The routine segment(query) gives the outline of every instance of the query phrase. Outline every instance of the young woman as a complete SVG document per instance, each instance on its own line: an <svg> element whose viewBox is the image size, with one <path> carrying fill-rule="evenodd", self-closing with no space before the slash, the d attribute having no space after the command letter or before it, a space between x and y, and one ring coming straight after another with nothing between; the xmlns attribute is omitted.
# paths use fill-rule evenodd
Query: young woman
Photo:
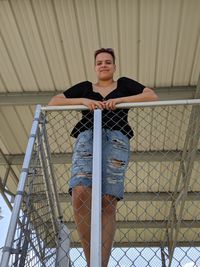
<svg viewBox="0 0 200 267"><path fill-rule="evenodd" d="M110 48L102 48L94 52L94 57L97 82L93 83L86 81L82 82L71 87L63 93L52 98L48 105L85 105L90 109L82 112L83 117L74 128L71 134L77 139L75 144L72 162L72 172L69 191L72 195L72 203L74 211L75 220L88 265L90 267L90 227L91 207L92 165L92 142L93 110L97 108L102 109L102 144L103 148L102 155L102 266L107 267L114 237L116 226L115 218L117 201L123 198L124 188L124 175L128 164L129 152L129 141L133 136L133 132L127 121L128 109L116 109L116 104L122 103L135 102L152 101L157 100L157 96L154 91L131 79L123 77L115 81L113 77L116 69L114 51Z"/></svg>

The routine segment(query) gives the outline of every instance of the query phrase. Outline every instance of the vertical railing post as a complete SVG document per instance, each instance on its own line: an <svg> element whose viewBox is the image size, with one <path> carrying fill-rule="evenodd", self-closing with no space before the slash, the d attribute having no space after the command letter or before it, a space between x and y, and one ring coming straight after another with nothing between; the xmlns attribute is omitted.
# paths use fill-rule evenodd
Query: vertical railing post
<svg viewBox="0 0 200 267"><path fill-rule="evenodd" d="M101 252L102 248L101 227L101 217L102 195L102 188L101 190L102 184L102 110L98 109L94 111L94 117L93 140L93 161L92 184L92 195L91 226L91 232L90 255L90 266L101 267Z"/></svg>
<svg viewBox="0 0 200 267"><path fill-rule="evenodd" d="M35 115L32 126L31 131L31 132L26 150L25 156L19 180L19 183L16 195L12 212L9 226L5 244L3 251L2 258L0 266L3 267L8 267L9 265L9 260L12 249L13 242L19 214L23 196L25 186L27 177L28 175L29 167L32 155L34 145L38 128L41 111L41 107L39 104L36 109Z"/></svg>
<svg viewBox="0 0 200 267"><path fill-rule="evenodd" d="M56 267L69 267L71 266L70 259L70 232L66 226L62 221L58 221L59 225L58 241L58 245L56 255Z"/></svg>

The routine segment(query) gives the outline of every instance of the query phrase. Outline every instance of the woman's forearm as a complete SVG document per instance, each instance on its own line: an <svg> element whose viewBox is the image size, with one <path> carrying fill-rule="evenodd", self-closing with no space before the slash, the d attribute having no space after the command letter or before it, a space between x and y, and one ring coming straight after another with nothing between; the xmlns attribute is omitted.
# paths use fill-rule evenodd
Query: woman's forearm
<svg viewBox="0 0 200 267"><path fill-rule="evenodd" d="M146 88L145 88L141 94L125 97L120 98L120 103L138 102L154 101L158 100L158 96L157 95L152 89Z"/></svg>
<svg viewBox="0 0 200 267"><path fill-rule="evenodd" d="M56 106L73 105L82 105L83 103L83 98L67 98L62 94L54 96L49 102L48 105L51 106Z"/></svg>
<svg viewBox="0 0 200 267"><path fill-rule="evenodd" d="M84 98L67 98L62 94L60 94L55 96L49 101L48 105L51 106L57 106L74 105L83 105L87 107L88 107L89 110L93 110L97 108L102 109L104 108L104 105L102 101L98 101L90 99Z"/></svg>

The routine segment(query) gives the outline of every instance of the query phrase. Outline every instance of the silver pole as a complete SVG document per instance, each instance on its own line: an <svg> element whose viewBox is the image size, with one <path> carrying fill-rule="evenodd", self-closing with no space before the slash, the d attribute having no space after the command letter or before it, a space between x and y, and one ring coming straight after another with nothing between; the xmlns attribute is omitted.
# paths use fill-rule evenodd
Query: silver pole
<svg viewBox="0 0 200 267"><path fill-rule="evenodd" d="M90 255L90 266L101 267L101 250L102 246L101 229L101 223L102 195L101 190L102 184L102 110L98 109L94 111L94 116L93 139L93 160L92 183L92 193L91 226L91 232Z"/></svg>
<svg viewBox="0 0 200 267"><path fill-rule="evenodd" d="M161 101L143 102L137 102L127 103L117 104L116 107L119 108L126 108L145 107L167 106L171 106L176 105L174 106L181 105L196 105L200 104L200 99L188 99L186 100L173 100ZM42 107L42 111L49 111L68 110L85 110L89 109L85 106L83 105L70 105L66 106L46 106Z"/></svg>
<svg viewBox="0 0 200 267"><path fill-rule="evenodd" d="M2 258L0 267L8 267L9 260L12 248L13 241L17 224L18 217L20 210L22 200L25 186L28 173L28 171L31 159L35 140L39 122L41 111L41 107L39 104L36 108L35 114L33 122L29 139L27 146L24 160L20 177L17 191L11 216L10 222L8 227L9 231L8 231L5 244L3 250Z"/></svg>
<svg viewBox="0 0 200 267"><path fill-rule="evenodd" d="M59 231L58 246L57 250L56 265L54 266L61 267L69 267L71 266L70 261L70 254L69 256L70 248L70 232L63 222L61 220L59 223Z"/></svg>
<svg viewBox="0 0 200 267"><path fill-rule="evenodd" d="M52 226L53 228L54 234L57 234L58 232L57 225L56 212L54 208L54 200L52 196L52 192L50 184L50 178L49 176L47 163L45 159L46 157L43 144L43 140L41 140L41 143L39 156L42 168L43 178L46 191L47 195L47 200L50 217L52 222ZM43 139L42 136L41 139ZM40 134L42 134L41 132ZM40 138L39 136L38 138Z"/></svg>
<svg viewBox="0 0 200 267"><path fill-rule="evenodd" d="M61 218L62 215L61 210L61 209L59 201L58 190L56 182L56 178L54 174L53 164L52 162L51 155L50 146L48 142L48 137L46 127L47 126L43 127L42 131L44 139L43 140L44 149L46 157L46 162L49 174L50 179L50 183L52 190L53 197L55 202L55 206L56 210L57 218Z"/></svg>

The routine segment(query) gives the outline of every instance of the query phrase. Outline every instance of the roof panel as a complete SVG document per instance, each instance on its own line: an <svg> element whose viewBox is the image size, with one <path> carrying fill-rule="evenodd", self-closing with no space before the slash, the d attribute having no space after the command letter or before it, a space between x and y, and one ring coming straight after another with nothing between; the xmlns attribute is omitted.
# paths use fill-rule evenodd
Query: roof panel
<svg viewBox="0 0 200 267"><path fill-rule="evenodd" d="M118 25L119 53L117 56L118 60L117 61L117 65L119 69L120 76L127 76L132 77L137 80L138 78L138 65L134 63L138 62L139 54L139 42L140 44L139 35L139 18L138 5L138 1L134 0L128 1L118 1Z"/></svg>
<svg viewBox="0 0 200 267"><path fill-rule="evenodd" d="M15 108L11 107L2 107L1 110L0 115L1 129L1 133L2 139L7 145L9 152L10 153L14 153L19 154L24 152L22 151L25 151L27 143L28 136L27 133L25 133L23 125L15 110Z"/></svg>
<svg viewBox="0 0 200 267"><path fill-rule="evenodd" d="M155 0L153 2L149 1L141 0L143 1L139 1L140 5L140 34L139 63L138 61L139 67L139 80L144 84L148 84L148 86L154 87L155 83L155 72L157 60L157 46L159 35L160 13L160 7L161 1Z"/></svg>
<svg viewBox="0 0 200 267"><path fill-rule="evenodd" d="M100 46L116 48L117 68L116 76L123 75L135 78L149 86L157 86L182 85L196 84L200 70L199 63L200 46L198 36L199 19L198 12L200 3L196 0L186 1L161 1L157 0L147 1L132 1L128 0L122 1L96 1L92 0L84 1L52 1L40 0L28 1L0 1L1 11L0 21L3 45L1 43L2 55L1 77L3 85L1 90L16 91L61 90L84 79L95 80L93 69L93 51ZM7 78L7 73L12 74L12 79Z"/></svg>
<svg viewBox="0 0 200 267"><path fill-rule="evenodd" d="M58 90L62 89L70 84L65 61L63 55L63 51L61 41L60 31L59 31L54 9L51 1L45 1L37 0L32 2L33 4L33 8L40 34L41 41L44 47L47 63L52 77L53 85L53 89ZM41 70L42 72L42 67Z"/></svg>
<svg viewBox="0 0 200 267"><path fill-rule="evenodd" d="M9 152L7 148L6 143L4 143L2 138L0 135L0 150L5 154L9 154Z"/></svg>
<svg viewBox="0 0 200 267"><path fill-rule="evenodd" d="M30 1L22 1L19 5L19 1L12 1L11 4L12 8L20 34L29 63L34 77L38 87L34 90L54 90L53 83L50 71L48 67L48 63L46 57L46 52L41 41L40 35L37 23L38 22L35 17L34 11L32 8Z"/></svg>
<svg viewBox="0 0 200 267"><path fill-rule="evenodd" d="M83 61L85 71L87 80L91 80L89 79L95 80L93 68L94 65L93 52L95 50L99 47L99 40L97 20L95 5L95 1L91 0L85 1L81 1L77 0L79 1L74 1L75 11L76 16L77 14L77 25L79 33L80 39L80 43Z"/></svg>
<svg viewBox="0 0 200 267"><path fill-rule="evenodd" d="M188 201L185 203L183 215L183 220L191 220L195 221L196 220L200 220L200 214L199 205L199 201Z"/></svg>
<svg viewBox="0 0 200 267"><path fill-rule="evenodd" d="M4 81L3 83L3 78L4 77L0 76L0 93L2 93L6 92L6 87ZM1 71L0 69L0 74L1 72ZM1 68L1 65L0 67Z"/></svg>
<svg viewBox="0 0 200 267"><path fill-rule="evenodd" d="M18 143L12 133L8 122L3 114L2 109L1 109L0 116L0 120L1 128L0 130L1 138L6 147L9 152L10 153L17 154L21 153L20 149L18 145Z"/></svg>
<svg viewBox="0 0 200 267"><path fill-rule="evenodd" d="M12 60L7 47L6 44L2 38L1 36L0 38L0 53L1 57L0 64L0 92L7 92L18 91L22 91L21 85L14 67L13 64Z"/></svg>
<svg viewBox="0 0 200 267"><path fill-rule="evenodd" d="M20 129L24 129L24 130L26 134L26 136L29 136L31 129L33 119L33 115L31 110L29 106L15 106L15 110L20 122Z"/></svg>
<svg viewBox="0 0 200 267"><path fill-rule="evenodd" d="M23 91L36 90L37 86L27 57L26 50L24 49L24 45L22 40L20 34L15 18L10 5L8 1L0 1L0 14L1 22L0 24L2 37L6 46L7 53L9 54L9 58L11 61L12 68L14 68L20 84L20 86L16 84L15 90L21 91L23 88ZM0 60L0 64L4 64ZM9 68L7 71L9 72ZM8 89L9 91L9 86Z"/></svg>
<svg viewBox="0 0 200 267"><path fill-rule="evenodd" d="M174 70L174 63L176 52L176 48L179 34L179 23L181 12L181 8L182 0L170 0L166 1L161 1L162 3L160 9L160 17L159 32L157 48L157 61L155 77L155 86L169 86L172 84L172 80L174 76L173 72Z"/></svg>
<svg viewBox="0 0 200 267"><path fill-rule="evenodd" d="M193 85L195 85L199 78L200 80L200 35L199 33L199 37L198 37L195 51L195 55L193 64L192 69L193 67L191 78L190 84Z"/></svg>
<svg viewBox="0 0 200 267"><path fill-rule="evenodd" d="M200 42L199 36L200 16L199 17L200 9L200 1L193 0L191 1L184 1L183 9L182 9L180 25L179 34L179 38L175 58L175 65L173 77L173 85L190 84L194 61L196 56L197 42ZM198 68L200 71L200 66Z"/></svg>
<svg viewBox="0 0 200 267"><path fill-rule="evenodd" d="M180 230L178 236L178 240L183 241L189 241L192 247L192 243L195 241L199 241L199 238L200 232L199 228L197 228L193 229L188 227L192 225L186 225L186 227L181 229ZM198 255L199 251L197 254Z"/></svg>
<svg viewBox="0 0 200 267"><path fill-rule="evenodd" d="M119 30L119 20L118 15L119 11L118 10L117 1L109 1L104 0L100 1L97 1L97 14L99 30L99 40L100 38L99 46L103 47L114 48L115 51L117 56L117 59L119 59L120 52L119 47L119 36L118 38ZM120 75L119 74L119 70L120 66L118 67L116 71L116 76Z"/></svg>
<svg viewBox="0 0 200 267"><path fill-rule="evenodd" d="M72 0L66 1L58 0L54 5L57 19L59 27L64 54L66 65L69 75L69 79L70 85L77 83L86 78L86 72L83 60L83 52L81 46L81 37L79 33L77 17L76 15L74 1Z"/></svg>

